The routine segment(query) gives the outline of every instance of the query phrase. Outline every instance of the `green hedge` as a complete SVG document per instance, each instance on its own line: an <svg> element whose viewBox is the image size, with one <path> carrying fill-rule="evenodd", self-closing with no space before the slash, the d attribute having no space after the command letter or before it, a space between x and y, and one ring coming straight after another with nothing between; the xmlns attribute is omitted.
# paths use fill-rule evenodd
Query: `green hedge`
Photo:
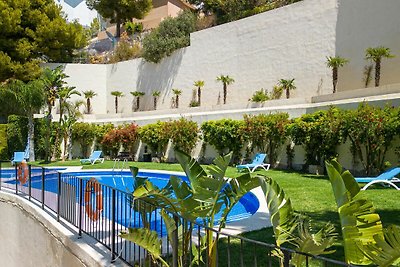
<svg viewBox="0 0 400 267"><path fill-rule="evenodd" d="M0 160L6 160L10 159L9 155L8 154L7 133L7 125L5 124L0 124Z"/></svg>

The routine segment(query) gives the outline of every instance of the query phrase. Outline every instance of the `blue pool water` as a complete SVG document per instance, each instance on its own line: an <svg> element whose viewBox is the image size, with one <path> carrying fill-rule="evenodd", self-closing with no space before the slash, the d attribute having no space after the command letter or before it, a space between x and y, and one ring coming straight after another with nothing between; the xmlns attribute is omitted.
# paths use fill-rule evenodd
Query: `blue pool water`
<svg viewBox="0 0 400 267"><path fill-rule="evenodd" d="M93 177L97 179L101 184L106 185L124 192L133 192L133 175L128 171L118 172L104 171L82 171L80 172L70 172L62 174L62 180L67 183L74 184L76 197L78 202L79 193L78 192L77 180L70 177L80 177L85 180L83 186L86 187L86 181ZM249 217L257 211L259 207L259 202L257 198L253 193L249 192L241 198L231 211L228 217L228 222L239 220ZM118 205L116 210L118 223L125 226L133 227L133 222L137 219L132 217L131 213L125 212L129 206L129 201L126 194L117 194L117 201ZM49 192L58 193L58 169L45 170L45 190ZM161 188L167 184L171 174L148 172L139 172L138 177L148 177L151 182ZM111 211L110 202L111 204L111 193L108 189L102 192L103 198L103 216L110 217ZM31 184L32 188L42 189L41 169L32 169L32 175ZM15 178L15 169L7 170L3 169L1 175L5 180L6 183L15 184ZM158 224L158 217L152 219L152 224ZM176 175L186 181L188 181L187 177L182 175ZM221 215L221 214L216 214L216 224ZM24 186L28 186L27 182Z"/></svg>
<svg viewBox="0 0 400 267"><path fill-rule="evenodd" d="M125 171L121 172L99 171L88 172L70 173L72 175L84 178L89 179L93 177L97 179L101 184L107 185L111 187L119 189L126 192L133 192L133 177L131 173ZM235 221L249 217L257 211L259 207L259 202L257 198L253 193L249 192L240 199L239 203L236 204L229 214L227 222ZM171 174L158 173L146 172L139 172L138 177L147 177L154 184L158 187L161 188L167 184ZM183 175L174 175L180 177L183 181L188 181L187 177ZM218 222L222 212L216 215L216 221ZM124 225L126 223L121 223Z"/></svg>

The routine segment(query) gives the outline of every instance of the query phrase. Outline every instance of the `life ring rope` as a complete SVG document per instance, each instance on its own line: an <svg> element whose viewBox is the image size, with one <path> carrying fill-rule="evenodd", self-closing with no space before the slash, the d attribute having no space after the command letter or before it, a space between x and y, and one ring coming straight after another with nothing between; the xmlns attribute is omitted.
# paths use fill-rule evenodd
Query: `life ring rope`
<svg viewBox="0 0 400 267"><path fill-rule="evenodd" d="M28 181L29 172L29 169L28 164L24 161L22 161L22 162L18 164L17 171L17 177L22 186L23 185Z"/></svg>
<svg viewBox="0 0 400 267"><path fill-rule="evenodd" d="M92 221L96 221L99 219L103 209L103 199L101 185L96 179L92 177L87 183L85 189L84 197L85 207L85 211L88 216ZM95 197L95 208L93 208L93 202L92 204L93 197L92 197L94 193Z"/></svg>

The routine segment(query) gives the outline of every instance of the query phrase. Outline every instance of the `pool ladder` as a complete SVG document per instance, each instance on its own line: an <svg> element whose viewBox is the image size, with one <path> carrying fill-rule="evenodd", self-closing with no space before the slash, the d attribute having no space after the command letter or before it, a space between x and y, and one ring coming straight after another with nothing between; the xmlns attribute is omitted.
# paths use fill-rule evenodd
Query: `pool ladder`
<svg viewBox="0 0 400 267"><path fill-rule="evenodd" d="M124 188L125 186L125 184L124 179L122 173L128 161L127 159L123 159L123 161L122 161L119 159L115 159L114 162L112 170L112 172L114 184L116 187L115 178L115 173L116 169L119 169L121 181L122 181Z"/></svg>

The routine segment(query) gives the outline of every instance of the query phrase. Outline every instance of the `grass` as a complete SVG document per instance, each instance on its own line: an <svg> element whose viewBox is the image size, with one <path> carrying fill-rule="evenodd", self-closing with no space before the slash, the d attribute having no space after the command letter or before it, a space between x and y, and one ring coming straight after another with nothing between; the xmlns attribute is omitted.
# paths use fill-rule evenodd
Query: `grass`
<svg viewBox="0 0 400 267"><path fill-rule="evenodd" d="M293 207L297 211L307 215L311 218L316 228L319 228L327 222L332 222L340 234L340 224L335 202L328 177L295 172L276 170L269 170L268 172L262 171L258 172L274 179L284 190L287 196L291 198ZM362 192L361 194L372 201L385 227L391 224L400 225L400 205L400 192L393 189L376 187ZM142 169L156 169L174 171L182 171L180 164L160 163L136 162L130 162L126 165L132 165ZM260 230L249 232L242 235L245 237L270 243L274 243L273 233L271 228L265 228ZM43 166L81 166L79 160L62 162L53 162L49 164L45 164L38 162L34 163ZM84 165L83 169L90 169L113 168L114 161L106 161L103 163L98 163L94 165ZM341 243L337 243L337 252L327 257L343 260L343 249ZM228 167L227 174L228 177L237 177L239 174L234 167ZM227 260L221 257L220 261ZM223 240L221 244L223 248Z"/></svg>

